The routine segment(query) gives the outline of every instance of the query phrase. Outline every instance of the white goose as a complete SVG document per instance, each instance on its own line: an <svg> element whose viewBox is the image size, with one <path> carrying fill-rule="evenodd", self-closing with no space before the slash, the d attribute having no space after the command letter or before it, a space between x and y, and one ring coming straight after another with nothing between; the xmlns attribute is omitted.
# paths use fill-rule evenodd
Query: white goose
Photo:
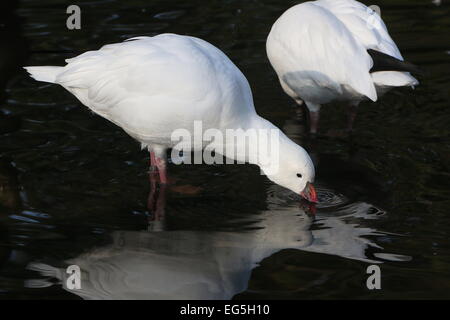
<svg viewBox="0 0 450 320"><path fill-rule="evenodd" d="M89 250L78 256L60 263L58 265L78 265L81 270L81 288L76 290L68 289L66 268L56 267L47 264L35 262L30 263L27 268L38 272L47 279L28 279L24 286L38 288L50 286L56 283L53 278L57 278L64 289L85 299L200 299L230 299L238 293L246 290L253 270L261 261L284 249L294 249L343 257L373 264L383 262L367 257L367 248L383 249L374 242L365 237L385 234L374 229L358 225L361 220L374 218L370 213L372 205L362 202L353 204L346 209L352 214L344 215L317 216L317 224L321 227L310 229L314 219L310 217L297 206L282 208L270 208L257 214L257 222L245 232L207 232L178 230L174 231L116 231L111 234L112 243ZM408 260L409 257L381 252L373 255L379 255L386 259ZM251 221L255 216L246 216Z"/></svg>
<svg viewBox="0 0 450 320"><path fill-rule="evenodd" d="M418 85L418 81L407 72L420 72L417 68L411 64L403 61L403 57L390 36L385 25L377 13L359 2L352 0L317 0L303 3L292 7L282 14L272 27L266 43L267 55L279 78L282 89L300 105L304 102L309 111L311 133L316 133L319 119L320 106L335 100L348 101L350 106L349 129L351 131L356 109L360 101L367 98L375 102L379 95L393 87Z"/></svg>
<svg viewBox="0 0 450 320"><path fill-rule="evenodd" d="M175 146L170 136L174 130L183 128L194 134L194 121L202 120L203 131L212 128L224 132L228 129L265 129L268 135L270 129L279 131L279 152L267 155L259 148L252 151L257 154L233 155L238 161L245 161L258 165L272 181L297 193L312 202L317 202L317 195L312 184L315 176L313 163L305 150L293 142L271 123L257 115L253 103L252 93L246 78L224 53L209 43L197 38L172 34L163 34L153 37L137 37L121 43L107 45L96 51L90 51L68 60L64 67L50 66L24 67L35 80L59 84L77 97L89 109L119 126L148 149L151 155L151 167L159 172L160 183L167 184L166 169L166 150ZM279 163L279 170L268 172L267 163ZM200 146L193 144L192 149L197 150L205 147L206 141ZM256 138L251 134L249 145L257 144ZM236 149L240 149L242 140L234 141Z"/></svg>

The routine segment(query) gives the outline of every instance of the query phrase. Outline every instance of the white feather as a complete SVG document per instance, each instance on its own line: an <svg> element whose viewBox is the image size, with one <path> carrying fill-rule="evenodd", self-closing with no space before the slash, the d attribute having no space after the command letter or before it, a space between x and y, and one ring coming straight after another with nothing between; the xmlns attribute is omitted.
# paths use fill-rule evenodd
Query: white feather
<svg viewBox="0 0 450 320"><path fill-rule="evenodd" d="M404 60L397 46L389 34L385 24L378 13L363 4L353 0L320 0L315 3L325 8L332 12L347 28L360 43L367 49L373 49L379 51L403 61ZM386 71L372 73L372 79L376 86L413 86L418 84L418 81L407 72Z"/></svg>
<svg viewBox="0 0 450 320"><path fill-rule="evenodd" d="M56 75L61 71L62 67L52 66L39 66L35 67L24 67L30 74L32 78L38 81L40 81L54 83L56 78Z"/></svg>

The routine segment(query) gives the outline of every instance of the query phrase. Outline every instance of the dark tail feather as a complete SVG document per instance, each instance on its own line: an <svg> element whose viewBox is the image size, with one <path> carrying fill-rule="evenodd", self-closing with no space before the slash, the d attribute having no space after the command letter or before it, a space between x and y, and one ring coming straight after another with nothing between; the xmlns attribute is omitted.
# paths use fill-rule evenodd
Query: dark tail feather
<svg viewBox="0 0 450 320"><path fill-rule="evenodd" d="M371 49L366 50L372 58L373 62L373 66L370 71L371 73L381 71L395 71L410 72L415 74L422 75L423 71L418 67L408 62L402 61L396 58L381 52Z"/></svg>

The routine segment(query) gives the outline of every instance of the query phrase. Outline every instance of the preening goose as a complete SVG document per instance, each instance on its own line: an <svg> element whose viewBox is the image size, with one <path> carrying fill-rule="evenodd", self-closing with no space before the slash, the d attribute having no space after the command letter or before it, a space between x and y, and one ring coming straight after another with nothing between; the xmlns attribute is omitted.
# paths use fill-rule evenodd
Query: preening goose
<svg viewBox="0 0 450 320"><path fill-rule="evenodd" d="M177 142L172 139L172 133L179 129L187 130L195 138L195 122L200 120L204 132L213 128L224 134L228 129L257 130L260 135L249 135L250 141L238 139L220 141L214 140L214 150L218 153L230 158L255 164L274 182L295 192L312 202L317 202L317 196L312 184L315 176L313 163L305 150L287 137L273 124L257 115L253 103L252 93L247 80L241 72L222 51L207 42L197 38L172 34L163 34L153 37L137 37L121 43L106 45L96 51L90 51L68 60L64 67L51 66L25 67L34 79L61 85L74 95L89 109L119 126L148 149L151 155L152 172L158 171L161 184L167 183L166 170L166 150L177 146ZM258 145L271 135L274 130L277 134L278 149L267 154L267 148L254 148L247 152L240 153L234 149L249 150L248 146L241 146L246 143L250 146ZM202 135L200 143L187 144L183 145L183 151L202 150L210 141Z"/></svg>
<svg viewBox="0 0 450 320"><path fill-rule="evenodd" d="M351 130L357 106L362 99L377 101L379 95L393 87L418 85L418 81L408 72L419 72L418 68L411 64L403 61L403 57L392 39L379 15L365 5L353 0L319 0L299 4L285 11L273 25L267 40L266 47L268 57L279 78L282 89L300 105L304 102L309 111L311 133L317 133L320 105L335 101L347 101L350 106L349 130Z"/></svg>

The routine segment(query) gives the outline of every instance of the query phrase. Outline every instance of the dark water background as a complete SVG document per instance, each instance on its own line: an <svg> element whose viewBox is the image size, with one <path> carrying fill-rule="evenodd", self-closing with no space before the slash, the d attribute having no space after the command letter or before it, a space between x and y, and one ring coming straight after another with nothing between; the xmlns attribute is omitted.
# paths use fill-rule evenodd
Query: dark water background
<svg viewBox="0 0 450 320"><path fill-rule="evenodd" d="M265 40L272 24L281 13L297 2L276 0L222 1L78 1L82 11L82 30L66 30L65 2L46 1L2 1L0 5L0 207L0 298L37 299L55 298L76 299L82 296L63 289L60 281L66 265L78 263L91 284L84 294L89 297L126 298L179 297L188 291L204 298L267 299L450 298L450 239L449 166L450 4L445 0L438 6L427 0L364 2L380 6L382 17L406 59L427 70L416 90L405 88L392 91L375 103L362 103L352 139L336 137L326 133L345 126L345 105L328 105L322 109L321 135L315 140L308 138L302 114L282 91L265 55ZM222 49L243 71L252 86L257 111L280 127L292 138L305 146L315 160L321 203L314 218L304 212L294 196L269 182L254 166L170 166L170 172L177 184L201 187L200 192L189 194L168 190L163 220L149 222L147 199L149 188L147 176L148 154L139 151L139 145L118 128L90 112L61 87L34 81L19 67L26 65L60 65L75 52L81 52L140 35L153 35L166 32L187 34L203 38ZM370 292L365 286L367 265L381 262L382 290Z"/></svg>

